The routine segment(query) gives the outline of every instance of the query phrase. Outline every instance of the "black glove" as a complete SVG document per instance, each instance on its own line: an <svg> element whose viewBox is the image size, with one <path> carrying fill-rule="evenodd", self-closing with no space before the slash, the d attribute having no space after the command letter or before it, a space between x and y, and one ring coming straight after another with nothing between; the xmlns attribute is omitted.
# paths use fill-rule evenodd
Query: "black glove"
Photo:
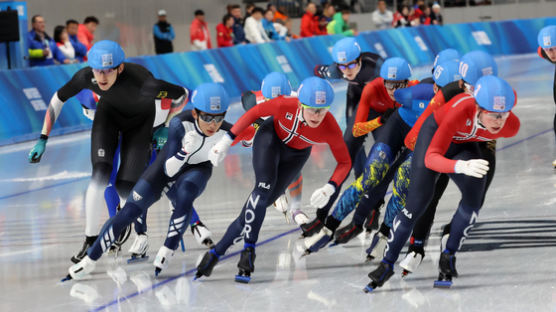
<svg viewBox="0 0 556 312"><path fill-rule="evenodd" d="M251 91L246 91L248 92L244 92L241 97L242 106L245 111L247 111L253 107L257 104L256 99L256 95Z"/></svg>
<svg viewBox="0 0 556 312"><path fill-rule="evenodd" d="M381 120L382 124L385 124L389 118L395 111L397 109L391 108L385 111L381 117Z"/></svg>

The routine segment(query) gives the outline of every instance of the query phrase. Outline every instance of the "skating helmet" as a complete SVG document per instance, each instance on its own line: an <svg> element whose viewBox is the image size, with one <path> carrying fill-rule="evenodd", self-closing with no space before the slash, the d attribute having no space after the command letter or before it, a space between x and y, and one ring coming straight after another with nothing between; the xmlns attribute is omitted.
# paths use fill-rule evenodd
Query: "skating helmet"
<svg viewBox="0 0 556 312"><path fill-rule="evenodd" d="M210 114L221 114L227 111L229 104L229 97L226 91L222 85L218 83L203 83L196 88L193 92L191 99L192 105L198 110Z"/></svg>
<svg viewBox="0 0 556 312"><path fill-rule="evenodd" d="M437 65L446 61L454 60L459 62L460 58L460 54L457 50L449 48L441 51L436 55L433 65L433 70Z"/></svg>
<svg viewBox="0 0 556 312"><path fill-rule="evenodd" d="M88 59L88 63L91 68L100 70L114 68L118 66L123 62L125 58L125 54L123 50L119 44L113 41L107 40L103 40L94 44L89 51L87 55Z"/></svg>
<svg viewBox="0 0 556 312"><path fill-rule="evenodd" d="M268 99L272 99L281 95L289 96L292 90L291 85L285 74L278 72L272 72L265 76L262 82L261 89L263 96Z"/></svg>
<svg viewBox="0 0 556 312"><path fill-rule="evenodd" d="M457 81L461 79L461 75L459 73L459 62L455 60L447 60L449 61L444 61L437 64L434 69L433 74L433 79L438 86L442 87L454 81Z"/></svg>
<svg viewBox="0 0 556 312"><path fill-rule="evenodd" d="M349 63L353 61L359 57L361 53L361 49L355 38L351 37L350 38L346 38L339 40L341 41L336 42L332 50L332 56L335 63L340 64L345 64Z"/></svg>
<svg viewBox="0 0 556 312"><path fill-rule="evenodd" d="M380 72L380 76L385 80L397 81L408 80L412 74L412 71L410 66L406 60L402 58L398 57L393 57L386 60L381 67Z"/></svg>
<svg viewBox="0 0 556 312"><path fill-rule="evenodd" d="M334 99L334 92L332 87L329 82L323 79L316 77L310 77L303 80L298 90L298 98L300 102L304 105L315 108L325 108L329 107L332 103Z"/></svg>
<svg viewBox="0 0 556 312"><path fill-rule="evenodd" d="M474 88L474 96L477 103L480 107L488 111L495 112L508 112L515 106L516 98L513 90L509 83L498 77L489 75L480 78L477 82Z"/></svg>
<svg viewBox="0 0 556 312"><path fill-rule="evenodd" d="M472 85L476 84L476 83L480 77L488 75L497 75L497 65L493 57L488 53L480 50L476 50L467 53L462 57L459 66L459 72L463 80L468 83Z"/></svg>
<svg viewBox="0 0 556 312"><path fill-rule="evenodd" d="M541 48L549 48L555 46L556 46L556 25L550 25L541 29L538 35L538 43Z"/></svg>

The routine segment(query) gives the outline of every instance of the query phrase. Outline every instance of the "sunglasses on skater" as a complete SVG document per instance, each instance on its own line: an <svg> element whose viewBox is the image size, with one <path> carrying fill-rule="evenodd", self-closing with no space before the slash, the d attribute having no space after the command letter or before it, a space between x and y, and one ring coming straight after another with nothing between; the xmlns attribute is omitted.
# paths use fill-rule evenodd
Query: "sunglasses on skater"
<svg viewBox="0 0 556 312"><path fill-rule="evenodd" d="M407 86L407 82L405 81L392 81L384 80L384 84L385 88L392 90L396 90L401 88L405 88Z"/></svg>
<svg viewBox="0 0 556 312"><path fill-rule="evenodd" d="M219 123L223 121L225 117L225 114L217 115L213 115L209 114L199 113L199 118L205 122L209 123L213 121L216 123Z"/></svg>
<svg viewBox="0 0 556 312"><path fill-rule="evenodd" d="M357 66L358 62L357 58L356 60L353 61L345 64L338 64L337 66L340 70L353 69Z"/></svg>
<svg viewBox="0 0 556 312"><path fill-rule="evenodd" d="M321 108L315 108L308 106L304 104L301 104L301 105L307 112L311 114L318 115L324 114L329 111L329 107Z"/></svg>
<svg viewBox="0 0 556 312"><path fill-rule="evenodd" d="M117 67L113 67L115 68L101 69L92 69L93 72L97 74L101 74L101 73L106 75L110 74L114 71L117 70Z"/></svg>
<svg viewBox="0 0 556 312"><path fill-rule="evenodd" d="M485 114L488 118L495 119L505 119L509 117L510 112L492 112L484 110L483 109L483 114Z"/></svg>

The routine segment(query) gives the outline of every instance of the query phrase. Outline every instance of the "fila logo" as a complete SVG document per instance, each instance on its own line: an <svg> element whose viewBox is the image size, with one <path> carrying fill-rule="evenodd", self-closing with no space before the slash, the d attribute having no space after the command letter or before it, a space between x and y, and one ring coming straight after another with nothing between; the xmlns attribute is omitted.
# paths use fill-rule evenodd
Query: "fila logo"
<svg viewBox="0 0 556 312"><path fill-rule="evenodd" d="M292 120L293 116L290 112L287 112L285 118L288 120Z"/></svg>
<svg viewBox="0 0 556 312"><path fill-rule="evenodd" d="M140 195L135 191L133 191L133 197L134 201L138 201L142 200L142 196Z"/></svg>
<svg viewBox="0 0 556 312"><path fill-rule="evenodd" d="M258 185L258 187L263 188L269 190L270 188L270 184L264 183L265 182L260 182Z"/></svg>
<svg viewBox="0 0 556 312"><path fill-rule="evenodd" d="M471 126L471 120L469 119L467 119L466 124L466 126Z"/></svg>
<svg viewBox="0 0 556 312"><path fill-rule="evenodd" d="M92 84L97 85L98 84L96 79L94 78L92 78L91 81Z"/></svg>
<svg viewBox="0 0 556 312"><path fill-rule="evenodd" d="M105 155L105 150L101 148L99 148L97 152L99 158L100 157L104 157Z"/></svg>
<svg viewBox="0 0 556 312"><path fill-rule="evenodd" d="M412 213L409 213L409 212L405 207L402 211L404 214L408 219L412 219Z"/></svg>

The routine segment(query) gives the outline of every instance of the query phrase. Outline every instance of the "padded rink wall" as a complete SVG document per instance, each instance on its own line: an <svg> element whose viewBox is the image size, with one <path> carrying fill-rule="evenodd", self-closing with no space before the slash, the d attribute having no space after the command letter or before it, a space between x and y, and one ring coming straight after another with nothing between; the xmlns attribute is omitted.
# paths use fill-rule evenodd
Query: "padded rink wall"
<svg viewBox="0 0 556 312"><path fill-rule="evenodd" d="M242 91L258 89L262 78L271 71L283 71L296 88L302 80L312 74L315 64L328 64L332 62L330 52L334 43L343 36L331 35L294 40L289 43L283 41L256 45L247 45L197 52L174 53L165 55L134 57L127 60L146 66L157 77L192 89L202 82L221 82L232 97L239 97ZM363 51L373 51L386 58L396 56L405 57L414 67L432 64L436 53L446 48L453 48L463 53L477 49L484 50L496 56L535 53L537 49L537 33L545 25L556 25L556 17L534 19L419 27L367 32L362 32L357 38ZM16 70L0 70L0 146L38 138L48 103L54 92L70 79L73 74L86 64L76 64ZM65 105L51 134L56 135L89 129L92 123L82 115L81 106L73 97Z"/></svg>

